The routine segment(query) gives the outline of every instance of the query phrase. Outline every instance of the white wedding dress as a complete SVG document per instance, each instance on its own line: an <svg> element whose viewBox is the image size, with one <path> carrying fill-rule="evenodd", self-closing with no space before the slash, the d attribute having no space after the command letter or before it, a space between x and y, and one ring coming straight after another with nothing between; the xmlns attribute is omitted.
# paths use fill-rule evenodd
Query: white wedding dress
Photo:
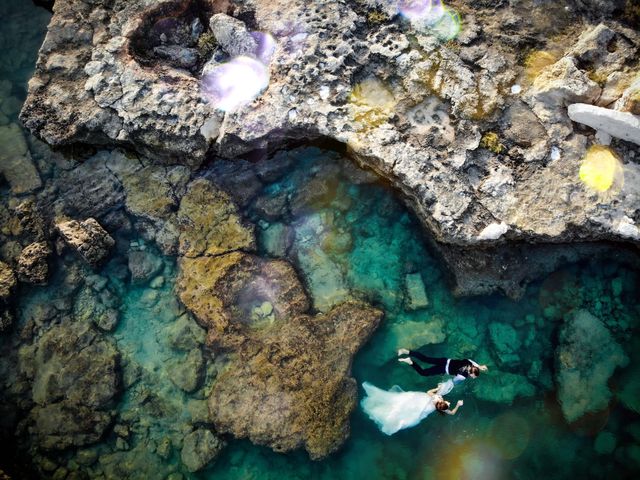
<svg viewBox="0 0 640 480"><path fill-rule="evenodd" d="M391 435L400 430L412 427L418 424L431 413L435 410L435 403L443 398L441 397L450 392L454 385L452 379L438 385L438 391L432 396L425 392L419 392L413 391L405 392L399 386L395 385L389 390L383 390L367 382L362 383L367 396L360 403L365 412L378 426L383 433Z"/></svg>

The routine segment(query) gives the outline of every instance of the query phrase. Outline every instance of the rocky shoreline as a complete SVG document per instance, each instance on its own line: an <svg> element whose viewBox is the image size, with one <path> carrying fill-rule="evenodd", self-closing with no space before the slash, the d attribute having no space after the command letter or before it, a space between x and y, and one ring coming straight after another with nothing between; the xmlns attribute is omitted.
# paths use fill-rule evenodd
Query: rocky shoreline
<svg viewBox="0 0 640 480"><path fill-rule="evenodd" d="M296 194L267 196L259 193L291 170L295 157L279 151L290 145L319 142L347 154L365 170L347 164L341 173L356 185L386 179L412 209L453 278L454 290L462 296L498 291L519 299L530 281L569 262L610 254L610 241L622 245L620 254L637 262L640 159L636 143L609 138L625 178L609 192L596 192L578 178L581 162L603 134L570 121L568 104L590 103L636 114L640 39L622 2L574 1L556 11L556 20L527 0L494 7L463 0L451 2L466 22L458 38L446 41L417 28L382 2L214 1L74 0L57 3L19 119L34 136L22 132L15 118L0 119L0 167L8 188L0 206L0 325L4 380L2 432L13 432L40 475L55 478L116 477L153 471L159 459L179 458L189 473L198 471L217 458L227 437L244 438L281 452L304 448L312 459L323 459L345 443L357 395L351 369L352 359L381 323L383 311L346 294L341 284L325 291L330 272L303 277L307 251L292 251L292 233L281 220L331 199L348 212L348 200L337 195L333 168L314 176ZM254 44L249 31L269 31L275 39L268 86L251 104L226 114L212 107L200 83L206 70ZM144 369L145 352L128 351L119 331L128 290L166 326L150 351L168 361L169 381L157 392L153 368ZM579 356L570 342L598 320L581 313L562 330L567 344L560 356ZM428 304L420 278L407 274L407 296L418 310ZM163 438L155 434L152 418L185 409ZM322 251L339 252L350 249L350 236L339 232L323 240ZM615 361L598 381L598 388L628 359L613 346ZM564 412L570 421L608 401L610 394L581 410ZM510 398L532 395L533 387L524 380ZM273 224L253 223L240 212L249 209ZM41 284L54 291L50 300L29 289ZM258 253L258 233L272 258ZM92 447L107 437L114 448ZM167 478L183 478L175 467Z"/></svg>

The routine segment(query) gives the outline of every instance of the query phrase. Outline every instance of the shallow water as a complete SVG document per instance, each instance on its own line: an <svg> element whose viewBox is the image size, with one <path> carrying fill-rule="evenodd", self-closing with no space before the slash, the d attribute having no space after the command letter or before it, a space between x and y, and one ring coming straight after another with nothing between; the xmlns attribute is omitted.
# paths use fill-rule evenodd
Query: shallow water
<svg viewBox="0 0 640 480"><path fill-rule="evenodd" d="M175 262L131 234L120 232L119 241L151 252L161 263L154 285L131 285L124 273L126 259L114 258L97 277L118 300L119 325L110 335L122 354L126 389L118 404L118 421L135 424L128 445L118 445L113 433L92 449L106 458L100 463L109 478L162 478L179 471L187 478L220 479L368 478L372 479L457 478L491 479L508 478L637 478L640 468L639 378L633 366L640 351L639 273L625 262L626 253L613 251L608 259L569 265L530 286L522 299L516 302L497 295L463 299L453 298L440 263L427 246L420 226L390 189L357 171L335 152L309 148L275 154L289 157L293 165L285 175L266 186L242 213L256 224L261 255L286 257L297 267L319 311L352 296L365 299L386 311L384 323L354 360L353 373L358 382L368 381L386 389L397 383L406 390L432 388L439 379L421 379L411 368L396 361L396 348L425 346L423 352L472 359L489 365L490 372L455 388L449 398L466 402L456 417L433 415L417 427L384 437L358 407L351 418L351 437L340 451L322 462L311 462L303 451L282 455L244 441L232 441L213 465L195 475L183 471L176 447L161 455L163 441L176 445L201 406L218 367L205 366L199 388L190 395L175 386L171 371L187 357L167 333L178 320L195 326L174 297ZM584 309L601 320L631 359L630 366L616 371L609 384L613 393L609 408L568 425L560 411L554 379L559 331L566 315ZM13 27L4 31L0 76L12 79L11 93L21 100L49 14L25 2L18 6L7 0L0 2ZM20 305L22 323L34 309L53 303L59 295L65 266L57 265L57 275L48 287L23 289ZM416 288L412 306L407 291L408 280ZM264 213L267 199L281 206ZM204 333L195 330L196 344Z"/></svg>
<svg viewBox="0 0 640 480"><path fill-rule="evenodd" d="M299 215L286 214L269 224L251 207L249 216L262 225L261 246L265 250L265 234L274 222L292 226L294 238L289 257L303 272L317 307L323 308L342 298L345 291L383 307L386 315L384 324L354 360L354 374L359 383L366 380L386 389L397 383L407 390L433 388L439 378L422 379L409 367L396 361L396 348L430 344L422 350L435 356L468 357L490 366L489 373L460 385L449 395L453 399L463 398L465 403L457 417L433 415L416 428L386 438L359 409L352 418L352 436L342 451L322 463L310 463L303 454L282 456L243 442L233 443L204 478L302 478L308 476L327 478L541 478L566 478L576 475L598 477L608 474L632 476L640 467L637 451L638 414L614 399L608 411L570 426L564 421L556 400L553 373L557 334L565 313L584 308L605 321L629 355L634 351L640 317L637 300L638 274L612 255L609 261L571 265L528 288L526 295L517 303L498 295L464 299L452 297L440 266L424 243L419 225L389 190L379 183L354 185L339 172L343 164L336 154L309 149L294 153L296 168L283 179L265 189L267 195L295 195L310 178L328 177L335 188ZM429 305L415 310L407 307L405 275L419 273L424 283ZM602 431L616 437L615 452L604 455L597 453L594 446ZM631 367L615 375L610 383L615 391L633 374ZM351 249L336 248L335 235L350 237ZM503 384L492 386L506 371L512 374Z"/></svg>

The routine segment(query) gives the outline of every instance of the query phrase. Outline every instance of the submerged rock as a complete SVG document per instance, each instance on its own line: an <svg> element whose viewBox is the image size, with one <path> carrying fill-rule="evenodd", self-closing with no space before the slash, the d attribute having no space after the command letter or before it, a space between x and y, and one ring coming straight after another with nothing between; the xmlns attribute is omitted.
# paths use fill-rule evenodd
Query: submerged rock
<svg viewBox="0 0 640 480"><path fill-rule="evenodd" d="M42 183L38 172L33 163L25 140L21 128L15 124L11 124L6 126L0 126L0 144L2 147L0 150L0 173L10 184L12 193L17 195L31 192L41 187Z"/></svg>
<svg viewBox="0 0 640 480"><path fill-rule="evenodd" d="M216 255L240 249L249 251L255 249L255 240L252 226L245 223L240 216L234 203L228 195L215 187L212 183L204 179L197 179L188 185L186 193L180 203L177 219L180 226L179 253L187 257L196 257L200 255Z"/></svg>
<svg viewBox="0 0 640 480"><path fill-rule="evenodd" d="M493 370L486 374L484 374L478 379L473 381L473 391L475 396L482 400L506 404L511 404L517 397L528 397L533 396L536 392L535 387L529 382L525 376L517 374Z"/></svg>
<svg viewBox="0 0 640 480"><path fill-rule="evenodd" d="M68 320L51 328L31 346L21 348L19 366L22 374L32 382L31 397L35 404L26 421L29 426L28 433L39 447L48 450L62 450L72 446L81 446L97 441L111 423L115 398L119 391L119 354L111 342L103 338L86 323Z"/></svg>
<svg viewBox="0 0 640 480"><path fill-rule="evenodd" d="M185 436L180 459L189 472L195 472L201 470L211 462L220 452L224 446L224 442L217 437L208 429L198 429Z"/></svg>
<svg viewBox="0 0 640 480"><path fill-rule="evenodd" d="M616 368L627 364L628 360L623 351L600 320L585 310L580 310L567 317L560 333L560 345L556 352L558 396L564 416L568 422L573 422L587 413L602 410L608 406L611 395L607 382Z"/></svg>
<svg viewBox="0 0 640 480"><path fill-rule="evenodd" d="M8 265L1 261L0 262L0 333L7 331L11 326L13 322L13 314L9 309L8 304L13 300L12 297L14 290L17 284L17 280L13 271Z"/></svg>
<svg viewBox="0 0 640 480"><path fill-rule="evenodd" d="M9 301L16 285L17 284L15 275L12 269L5 263L0 261L0 302L5 303Z"/></svg>
<svg viewBox="0 0 640 480"><path fill-rule="evenodd" d="M427 307L429 303L425 288L425 286L420 273L416 273L412 274L405 275L406 302L406 305L409 310L415 310Z"/></svg>
<svg viewBox="0 0 640 480"><path fill-rule="evenodd" d="M171 362L168 366L168 373L171 380L176 386L187 393L195 391L199 386L202 379L204 366L204 360L202 354L198 348L192 350L182 358L177 359Z"/></svg>
<svg viewBox="0 0 640 480"><path fill-rule="evenodd" d="M381 318L381 312L359 303L346 303L324 314L314 316L299 314L277 322L249 338L237 352L237 359L228 370L219 375L209 398L210 415L218 431L231 433L238 438L248 437L252 442L269 446L276 451L285 452L302 447L306 449L312 459L321 459L338 449L349 435L349 417L355 406L357 389L355 380L350 378L351 358L374 330Z"/></svg>
<svg viewBox="0 0 640 480"><path fill-rule="evenodd" d="M309 301L293 268L286 262L279 260L265 260L248 254L234 252L214 257L181 258L177 286L178 294L185 305L208 330L208 341L215 347L229 351L233 358L232 367L218 375L209 398L210 415L217 431L269 446L278 452L305 448L313 459L322 458L337 449L348 436L348 418L355 405L356 383L350 376L351 360L354 354L369 337L380 321L381 312L360 303L350 303L335 307L327 313L314 316L307 314ZM256 309L267 315L255 315Z"/></svg>
<svg viewBox="0 0 640 480"><path fill-rule="evenodd" d="M51 250L46 242L34 242L23 249L18 261L18 266L17 270L19 279L24 282L35 284L46 284L48 277L49 270L48 263L48 258L51 253Z"/></svg>
<svg viewBox="0 0 640 480"><path fill-rule="evenodd" d="M86 262L94 268L104 261L115 242L94 218L89 218L81 222L73 220L57 223L56 228L67 245L79 253Z"/></svg>
<svg viewBox="0 0 640 480"><path fill-rule="evenodd" d="M128 260L128 266L131 273L131 280L133 284L143 284L149 282L164 266L162 259L147 250L134 250L129 253Z"/></svg>

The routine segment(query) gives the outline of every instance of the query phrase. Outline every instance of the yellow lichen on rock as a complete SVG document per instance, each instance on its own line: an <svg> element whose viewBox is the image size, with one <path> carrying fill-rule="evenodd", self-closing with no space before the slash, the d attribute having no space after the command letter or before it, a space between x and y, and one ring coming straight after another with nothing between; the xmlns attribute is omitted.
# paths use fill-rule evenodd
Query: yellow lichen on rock
<svg viewBox="0 0 640 480"><path fill-rule="evenodd" d="M496 154L500 154L505 150L505 146L501 143L498 135L494 132L486 132L483 136L480 142L480 147L484 148Z"/></svg>
<svg viewBox="0 0 640 480"><path fill-rule="evenodd" d="M553 64L558 60L559 56L556 52L537 50L539 51L534 51L528 55L524 63L525 67L525 72L526 78L529 83L533 83L538 76L544 69Z"/></svg>
<svg viewBox="0 0 640 480"><path fill-rule="evenodd" d="M369 78L355 85L350 95L349 104L353 120L359 124L358 131L367 131L371 129L376 128L386 122L393 114L397 101L391 91L379 80L375 78Z"/></svg>

